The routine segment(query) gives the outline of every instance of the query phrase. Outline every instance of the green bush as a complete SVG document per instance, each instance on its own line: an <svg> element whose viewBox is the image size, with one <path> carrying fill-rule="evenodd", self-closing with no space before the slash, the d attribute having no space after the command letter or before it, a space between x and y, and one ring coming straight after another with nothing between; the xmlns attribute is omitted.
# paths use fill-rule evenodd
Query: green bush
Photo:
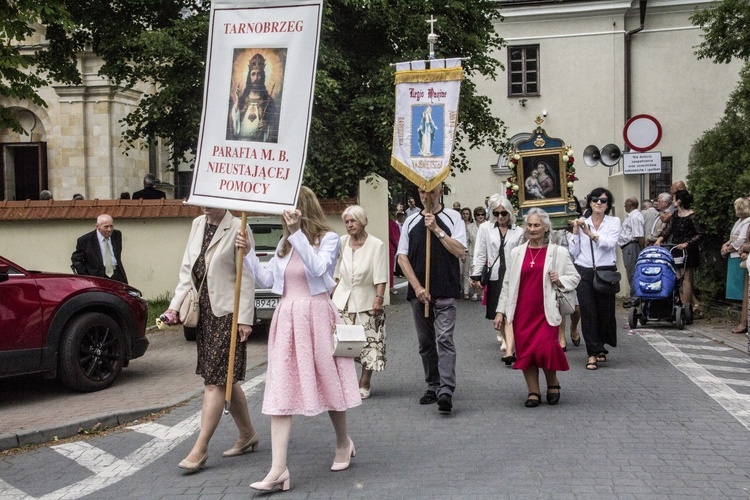
<svg viewBox="0 0 750 500"><path fill-rule="evenodd" d="M697 271L695 285L706 298L724 299L726 275L726 260L720 256L720 246L727 240L736 219L733 206L735 199L750 195L750 66L746 65L740 73L740 82L728 101L723 118L697 141L689 166L688 188L694 197L693 208L703 231L703 237L700 245L701 265Z"/></svg>

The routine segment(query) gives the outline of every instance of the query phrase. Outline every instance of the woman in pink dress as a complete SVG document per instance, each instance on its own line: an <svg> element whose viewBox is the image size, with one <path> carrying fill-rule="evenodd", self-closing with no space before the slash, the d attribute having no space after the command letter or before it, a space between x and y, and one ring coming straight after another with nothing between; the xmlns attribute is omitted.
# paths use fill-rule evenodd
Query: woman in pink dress
<svg viewBox="0 0 750 500"><path fill-rule="evenodd" d="M315 194L308 187L302 187L296 211L283 212L284 236L279 243L274 256L265 267L260 261L244 235L237 236L237 246L245 252L244 264L251 272L260 286L270 288L281 297L271 323L268 344L268 366L262 412L271 416L272 465L269 472L262 481L251 484L251 488L263 491L289 488L290 476L287 467L287 451L293 415L315 415L328 411L336 436L336 453L331 471L345 470L355 453L354 445L347 432L346 410L361 404L357 375L353 358L333 357L331 351L331 337L333 325L341 321L329 295L336 283L332 276L339 256L340 237L330 230Z"/></svg>
<svg viewBox="0 0 750 500"><path fill-rule="evenodd" d="M567 250L559 245L550 244L548 238L551 228L549 216L543 209L533 208L526 215L525 235L528 242L513 249L508 270L505 275L494 324L496 329L501 329L504 317L513 327L516 346L516 361L513 368L522 370L528 387L528 396L524 406L535 407L541 403L539 369L544 370L547 386L547 402L551 405L558 404L560 397L560 385L556 372L569 370L565 354L558 341L558 328L562 318L557 306L555 287L564 290L575 290L580 278Z"/></svg>

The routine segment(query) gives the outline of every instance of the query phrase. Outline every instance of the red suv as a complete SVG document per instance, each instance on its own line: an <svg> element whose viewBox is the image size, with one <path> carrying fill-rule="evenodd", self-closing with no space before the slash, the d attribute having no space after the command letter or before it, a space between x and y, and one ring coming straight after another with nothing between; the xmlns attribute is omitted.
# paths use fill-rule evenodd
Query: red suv
<svg viewBox="0 0 750 500"><path fill-rule="evenodd" d="M89 276L47 273L27 270L0 256L0 378L25 374L39 373L48 378L58 377L65 386L80 392L90 392L108 388L130 361L143 355L148 347L145 331L147 318L147 304L137 289L116 281Z"/></svg>

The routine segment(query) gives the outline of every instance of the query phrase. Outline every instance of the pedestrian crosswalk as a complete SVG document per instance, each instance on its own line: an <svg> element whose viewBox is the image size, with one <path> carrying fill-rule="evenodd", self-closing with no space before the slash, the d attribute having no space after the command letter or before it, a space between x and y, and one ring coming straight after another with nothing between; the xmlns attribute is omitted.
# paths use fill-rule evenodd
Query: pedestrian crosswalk
<svg viewBox="0 0 750 500"><path fill-rule="evenodd" d="M687 333L683 335L661 334L654 330L643 330L637 331L655 350L722 406L750 431L750 395L744 393L743 388L750 387L750 382L744 379L727 378L727 374L745 375L750 373L750 359L743 353L729 347L716 345L709 339L694 337Z"/></svg>
<svg viewBox="0 0 750 500"><path fill-rule="evenodd" d="M30 495L0 479L0 500L51 500L74 499L90 495L134 474L172 450L199 430L200 426L200 410L174 425L168 426L152 422L131 426L129 430L148 435L153 438L122 459L84 441L73 442L52 446L51 449L62 456L91 471L91 475L81 480L41 496ZM247 397L258 391L261 384L265 381L266 376L264 372L241 385Z"/></svg>

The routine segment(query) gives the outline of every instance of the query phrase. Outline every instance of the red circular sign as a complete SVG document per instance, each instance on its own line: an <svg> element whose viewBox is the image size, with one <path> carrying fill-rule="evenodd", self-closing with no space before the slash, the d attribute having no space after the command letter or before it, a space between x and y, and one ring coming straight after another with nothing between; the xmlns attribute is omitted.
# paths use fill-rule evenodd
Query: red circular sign
<svg viewBox="0 0 750 500"><path fill-rule="evenodd" d="M645 114L641 114L633 117L625 124L623 131L623 137L625 142L632 150L640 152L645 152L654 148L660 141L662 134L662 129L660 123L655 117Z"/></svg>

